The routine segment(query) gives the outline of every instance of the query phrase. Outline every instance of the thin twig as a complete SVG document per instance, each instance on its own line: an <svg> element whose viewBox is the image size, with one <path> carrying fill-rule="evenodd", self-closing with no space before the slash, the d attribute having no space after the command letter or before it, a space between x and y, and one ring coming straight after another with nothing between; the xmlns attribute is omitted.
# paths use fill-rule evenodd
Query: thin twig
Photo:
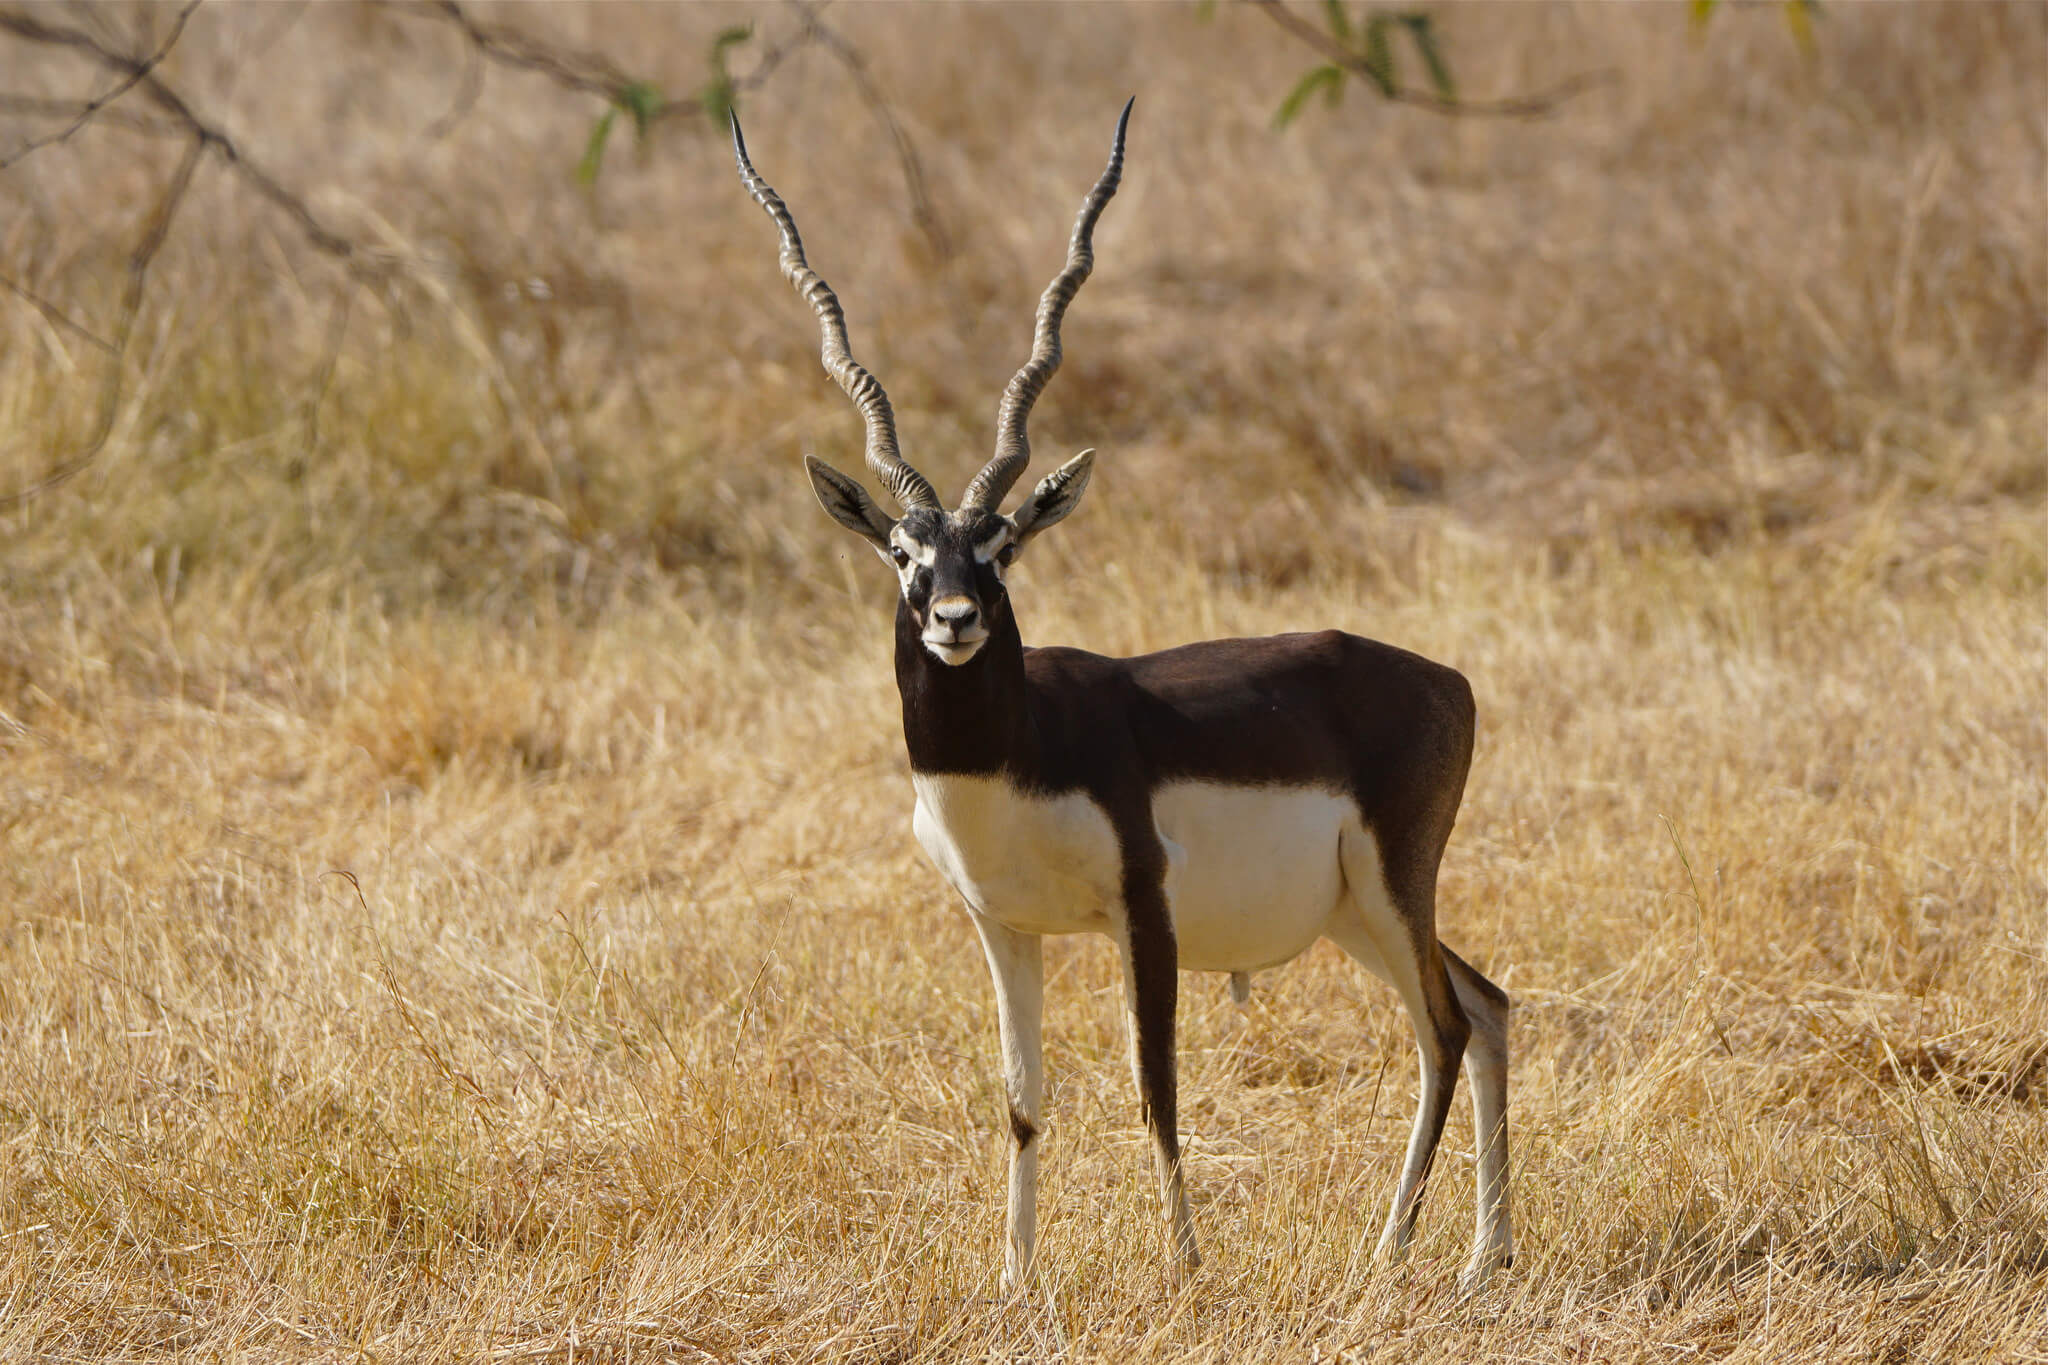
<svg viewBox="0 0 2048 1365"><path fill-rule="evenodd" d="M0 172L8 169L40 149L66 141L81 128L143 80L161 63L182 35L188 20L203 0L187 0L174 19L170 33L151 55L135 65L113 86L104 93L77 106L70 122L57 132L32 140L12 154L0 160Z"/></svg>
<svg viewBox="0 0 2048 1365"><path fill-rule="evenodd" d="M486 23L465 10L458 0L371 0L399 14L442 21L457 29L465 38L472 55L505 67L541 75L567 90L597 97L612 105L625 105L639 84L601 52L565 51L509 25ZM731 89L738 94L758 89L791 53L824 37L803 23L791 37L764 50L751 72L733 79ZM481 77L465 74L465 87L452 107L429 130L429 137L443 137L467 112L481 87ZM649 116L653 122L704 115L706 106L694 99L664 100Z"/></svg>
<svg viewBox="0 0 2048 1365"><path fill-rule="evenodd" d="M78 100L0 92L0 113L36 117L71 118L84 107ZM175 138L184 134L177 124L132 110L103 106L92 113L92 120L100 124L160 137Z"/></svg>
<svg viewBox="0 0 2048 1365"><path fill-rule="evenodd" d="M14 293L40 312L50 322L71 332L103 351L111 354L115 351L113 344L65 313L56 305L10 277L0 273L0 286Z"/></svg>
<svg viewBox="0 0 2048 1365"><path fill-rule="evenodd" d="M790 36L766 48L747 75L734 78L732 89L736 93L745 93L760 88L774 71L791 55L815 40L816 35L805 26L800 25ZM821 11L829 0L825 0L817 6Z"/></svg>
<svg viewBox="0 0 2048 1365"><path fill-rule="evenodd" d="M891 140L904 176L911 203L912 217L941 262L953 255L952 244L929 193L920 158L893 110L868 71L866 59L844 37L824 24L818 14L823 7L800 0L789 1L801 18L803 30L813 36L846 69L858 93L874 113Z"/></svg>
<svg viewBox="0 0 2048 1365"><path fill-rule="evenodd" d="M298 222L303 234L319 250L350 262L353 268L369 270L366 255L349 239L324 225L303 200L289 191L263 167L251 161L224 129L200 117L155 71L153 62L119 53L81 29L50 24L31 14L15 11L0 11L0 30L35 42L79 48L109 68L131 76L150 96L154 102L206 148L218 154L236 175Z"/></svg>
<svg viewBox="0 0 2048 1365"><path fill-rule="evenodd" d="M394 0L373 0L378 4L401 14L438 19L459 29L475 52L496 64L544 75L559 86L613 102L619 101L633 81L604 55L588 52L564 52L510 26L489 24L471 15L457 0L415 0L409 4Z"/></svg>
<svg viewBox="0 0 2048 1365"><path fill-rule="evenodd" d="M566 90L596 96L614 106L628 106L638 83L602 53L561 50L509 25L488 23L471 14L458 0L374 0L400 14L437 20L453 26L466 38L472 55L503 66L542 75ZM791 54L812 43L823 47L846 69L859 95L868 104L891 141L910 196L912 218L941 260L951 257L954 249L930 195L921 161L908 134L870 72L866 58L850 41L822 21L823 4L790 0L799 21L793 34L765 50L750 72L731 81L733 95L757 90ZM441 137L468 111L481 87L481 76L465 76L465 89L452 108L429 129L429 136ZM696 99L665 100L650 113L653 121L704 114L706 106Z"/></svg>
<svg viewBox="0 0 2048 1365"><path fill-rule="evenodd" d="M1590 90L1619 82L1619 73L1610 67L1577 74L1542 92L1487 100L1451 98L1400 86L1384 94L1385 99L1449 116L1497 117L1531 119L1547 117L1570 100ZM1364 56L1293 12L1280 0L1241 0L1261 12L1286 31L1319 51L1333 64L1378 83L1386 77L1374 69Z"/></svg>

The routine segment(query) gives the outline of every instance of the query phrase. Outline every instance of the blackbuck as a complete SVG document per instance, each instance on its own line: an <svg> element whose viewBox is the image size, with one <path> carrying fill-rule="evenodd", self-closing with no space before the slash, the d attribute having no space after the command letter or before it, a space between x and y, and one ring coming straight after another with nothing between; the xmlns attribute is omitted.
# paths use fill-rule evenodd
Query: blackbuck
<svg viewBox="0 0 2048 1365"><path fill-rule="evenodd" d="M949 512L928 480L900 457L892 407L881 385L850 356L841 304L807 260L792 214L750 163L736 119L733 145L743 184L780 229L780 268L820 321L823 365L866 419L866 463L903 511L892 518L854 480L807 455L806 469L825 511L891 563L899 579L894 661L915 797L913 833L966 906L994 978L1010 1140L1005 1286L1019 1286L1033 1261L1041 1091L1042 935L1097 931L1116 942L1124 968L1132 1067L1152 1141L1171 1250L1180 1271L1200 1263L1186 1199L1177 1122L1175 1027L1179 970L1227 973L1240 1001L1250 973L1288 962L1324 936L1398 991L1416 1029L1421 1097L1379 1251L1390 1258L1405 1251L1463 1062L1470 1071L1478 1146L1476 1234L1464 1280L1474 1287L1511 1259L1506 1128L1508 997L1436 937L1435 880L1466 781L1476 719L1472 692L1461 674L1407 651L1336 631L1196 643L1128 659L1023 645L1005 578L1030 541L1072 513L1089 482L1094 451L1084 451L1048 475L1006 516L999 505L1028 463L1027 419L1059 362L1062 315L1093 267L1092 230L1121 181L1129 106L1124 107L1107 167L1082 204L1066 260L1039 303L1032 353L1002 395L994 454Z"/></svg>

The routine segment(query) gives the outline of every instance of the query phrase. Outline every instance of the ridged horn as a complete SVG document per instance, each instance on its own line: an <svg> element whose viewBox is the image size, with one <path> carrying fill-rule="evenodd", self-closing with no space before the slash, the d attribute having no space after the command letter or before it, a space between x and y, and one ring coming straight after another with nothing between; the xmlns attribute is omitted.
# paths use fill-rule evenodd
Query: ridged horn
<svg viewBox="0 0 2048 1365"><path fill-rule="evenodd" d="M1081 206L1070 242L1066 266L1044 291L1037 312L1032 356L1007 385L1000 407L995 454L968 486L960 507L995 510L1030 461L1027 425L1032 406L1061 363L1060 327L1068 305L1093 268L1092 235L1095 224L1121 182L1127 124L1135 98L1131 99L1120 113L1109 163Z"/></svg>
<svg viewBox="0 0 2048 1365"><path fill-rule="evenodd" d="M780 262L783 275L810 304L821 325L823 367L859 409L866 424L866 463L902 508L942 506L930 482L900 457L892 406L881 384L849 355L844 312L833 290L807 263L798 230L782 199L756 172L747 155L739 120L731 116L734 152L739 173L748 192L776 223L781 237Z"/></svg>

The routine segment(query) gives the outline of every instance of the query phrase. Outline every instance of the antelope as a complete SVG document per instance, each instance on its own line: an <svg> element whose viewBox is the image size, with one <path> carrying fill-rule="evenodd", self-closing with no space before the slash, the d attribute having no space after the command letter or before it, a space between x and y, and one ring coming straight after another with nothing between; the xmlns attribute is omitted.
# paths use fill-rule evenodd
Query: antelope
<svg viewBox="0 0 2048 1365"><path fill-rule="evenodd" d="M949 512L927 478L900 457L893 410L881 384L850 355L843 308L810 265L791 213L750 162L737 118L731 128L741 181L779 229L781 273L811 305L822 330L822 364L864 417L866 464L903 511L891 518L855 480L807 454L804 466L823 509L893 566L899 581L893 657L915 798L911 824L917 841L965 905L993 977L1009 1134L1004 1290L1020 1290L1033 1263L1041 1099L1042 936L1090 931L1110 936L1122 956L1131 1067L1152 1146L1172 1264L1181 1277L1199 1264L1178 1139L1175 1031L1179 970L1226 973L1241 1004L1252 972L1285 964L1323 937L1396 989L1415 1029L1421 1096L1377 1254L1390 1261L1406 1252L1463 1061L1470 1073L1478 1151L1475 1237L1462 1282L1474 1290L1512 1259L1506 1139L1508 996L1436 937L1435 880L1466 782L1476 721L1473 693L1462 674L1403 649L1336 631L1202 642L1126 659L1022 644L1007 574L1032 540L1072 513L1088 485L1095 451L1086 449L1050 473L1006 516L998 508L1028 463L1027 418L1061 361L1062 317L1093 266L1092 230L1120 183L1131 104L1125 105L1107 166L1081 206L1063 268L1040 298L1031 356L1005 388L993 454Z"/></svg>

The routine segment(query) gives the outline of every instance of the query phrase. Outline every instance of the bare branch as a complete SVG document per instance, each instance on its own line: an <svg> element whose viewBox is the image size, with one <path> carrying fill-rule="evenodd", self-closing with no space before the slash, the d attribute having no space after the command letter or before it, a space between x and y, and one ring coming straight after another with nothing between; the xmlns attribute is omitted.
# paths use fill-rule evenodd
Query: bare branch
<svg viewBox="0 0 2048 1365"><path fill-rule="evenodd" d="M50 8L0 8L0 32L33 43L73 49L118 77L104 93L82 101L0 92L0 110L65 120L62 128L12 152L0 169L41 148L62 142L95 120L154 136L179 138L184 149L127 262L125 286L110 338L101 336L18 282L0 276L0 282L51 322L90 341L108 356L92 433L82 447L33 484L0 496L0 511L20 505L78 475L101 453L114 428L123 391L128 344L144 298L151 266L163 245L202 159L212 153L242 183L292 220L306 243L340 262L355 283L388 283L399 265L398 256L368 248L325 223L304 198L247 155L225 128L199 113L159 71L201 0L184 0L166 39L145 56L126 54L90 28L61 23ZM510 26L482 21L455 0L372 0L397 12L447 23L461 34L474 58L464 89L434 127L444 132L474 104L485 62L539 74L563 88L632 109L649 91L600 53L561 50ZM727 94L756 89L795 51L810 44L823 45L844 68L889 135L908 184L914 220L942 258L952 250L931 201L917 153L856 48L818 19L818 7L795 1L799 21L790 36L763 51L751 71L726 85ZM344 289L329 318L328 343L304 420L311 441L347 322L351 290ZM660 104L648 113L654 119L705 114L708 103L690 99ZM113 107L125 94L140 90L154 112Z"/></svg>
<svg viewBox="0 0 2048 1365"><path fill-rule="evenodd" d="M170 33L151 55L138 64L103 94L78 105L69 123L59 131L31 141L9 156L0 159L0 171L6 170L40 149L65 141L145 78L165 58L181 37L187 22L202 0L187 0L174 19Z"/></svg>
<svg viewBox="0 0 2048 1365"><path fill-rule="evenodd" d="M1445 115L1531 119L1547 117L1570 100L1594 88L1618 83L1619 73L1609 68L1577 74L1542 92L1489 100L1454 99L1401 86L1384 95L1385 99ZM1372 68L1366 57L1299 16L1285 5L1284 0L1242 0L1267 16L1281 28L1320 52L1331 63L1379 85L1383 75Z"/></svg>
<svg viewBox="0 0 2048 1365"><path fill-rule="evenodd" d="M858 93L875 114L893 143L911 201L912 217L940 260L947 260L953 253L953 246L928 191L920 158L893 110L868 71L866 60L844 37L824 24L819 16L822 6L800 0L789 1L801 18L804 32L821 44L846 69Z"/></svg>
<svg viewBox="0 0 2048 1365"><path fill-rule="evenodd" d="M91 114L93 121L159 137L182 138L185 134L175 123L130 109L102 106ZM0 113L42 117L71 118L85 107L81 101L0 92Z"/></svg>
<svg viewBox="0 0 2048 1365"><path fill-rule="evenodd" d="M464 36L472 53L498 65L542 75L564 89L601 98L608 104L626 106L640 84L601 53L564 51L509 25L487 23L473 16L456 0L370 0L375 4L408 16L438 20L456 28ZM797 49L823 39L805 23L792 37L766 49L750 73L733 79L732 90L743 93L759 88L782 62ZM465 89L450 112L435 122L433 136L442 136L473 102L481 81L465 77ZM693 100L666 100L651 114L654 121L702 115L705 107Z"/></svg>
<svg viewBox="0 0 2048 1365"><path fill-rule="evenodd" d="M734 78L733 87L736 92L747 92L760 88L785 59L817 39L807 26L800 26L792 35L763 50L754 67L746 76ZM826 5L821 3L816 8L821 11Z"/></svg>
<svg viewBox="0 0 2048 1365"><path fill-rule="evenodd" d="M542 74L564 88L616 102L632 81L602 54L566 52L544 45L537 39L509 26L488 24L469 14L457 0L414 0L409 4L396 0L372 0L377 4L402 14L438 19L459 29L475 52L501 65Z"/></svg>
<svg viewBox="0 0 2048 1365"><path fill-rule="evenodd" d="M235 174L297 221L304 235L318 249L350 263L352 269L374 274L370 256L352 241L324 225L306 203L246 156L224 129L201 118L186 101L154 72L158 59L140 59L117 52L84 30L46 23L30 13L0 10L0 29L31 41L78 48L109 68L129 76L131 85L140 84L153 101L205 148L221 156Z"/></svg>
<svg viewBox="0 0 2048 1365"><path fill-rule="evenodd" d="M119 53L85 30L45 21L39 14L0 9L0 30L31 42L77 49L124 78L108 93L71 110L72 123L53 141L61 141L83 124L108 113L108 106L122 93L139 86L170 122L146 131L182 130L186 148L127 262L124 289L111 340L103 340L25 288L8 280L8 287L49 318L94 341L109 354L94 427L84 446L30 486L0 495L0 511L20 505L74 478L100 454L113 430L123 389L127 348L144 297L149 270L166 239L202 158L211 150L241 180L292 218L313 247L342 261L351 275L360 280L387 275L394 258L372 254L324 224L305 202L247 156L222 128L202 118L156 71L181 33L197 1L191 0L180 13L169 41L147 58Z"/></svg>
<svg viewBox="0 0 2048 1365"><path fill-rule="evenodd" d="M506 24L488 24L465 10L459 0L373 0L398 13L445 22L464 34L471 52L495 64L543 75L564 89L599 97L614 106L629 107L636 89L645 89L603 54L561 50ZM733 79L729 90L736 94L758 89L791 54L814 43L825 48L843 67L889 137L903 173L914 222L940 259L950 258L954 249L931 197L915 146L869 71L866 58L852 43L821 20L824 4L790 0L799 22L793 34L763 51L751 72ZM465 75L465 88L454 106L429 129L430 136L441 136L468 110L482 84L479 76ZM706 106L695 100L666 100L651 113L654 121L704 114Z"/></svg>

